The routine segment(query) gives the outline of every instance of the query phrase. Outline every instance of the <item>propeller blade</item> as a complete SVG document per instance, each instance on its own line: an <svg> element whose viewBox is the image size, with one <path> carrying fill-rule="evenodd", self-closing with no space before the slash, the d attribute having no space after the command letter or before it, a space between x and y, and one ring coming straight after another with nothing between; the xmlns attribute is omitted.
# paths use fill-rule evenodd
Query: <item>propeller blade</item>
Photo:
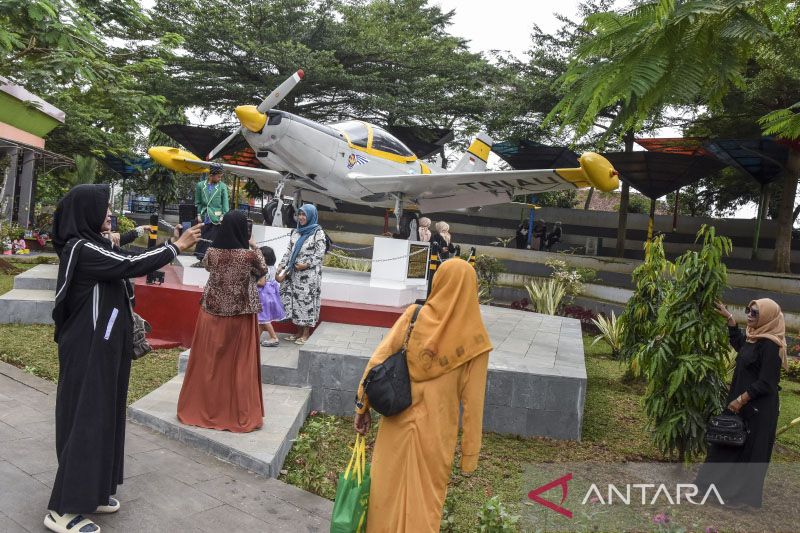
<svg viewBox="0 0 800 533"><path fill-rule="evenodd" d="M257 108L259 112L263 113L273 108L284 99L287 94L304 78L304 71L300 69L281 84L266 98L262 102Z"/></svg>
<svg viewBox="0 0 800 533"><path fill-rule="evenodd" d="M231 141L241 132L242 128L239 127L230 135L226 138L210 152L206 158L206 160L211 160Z"/></svg>

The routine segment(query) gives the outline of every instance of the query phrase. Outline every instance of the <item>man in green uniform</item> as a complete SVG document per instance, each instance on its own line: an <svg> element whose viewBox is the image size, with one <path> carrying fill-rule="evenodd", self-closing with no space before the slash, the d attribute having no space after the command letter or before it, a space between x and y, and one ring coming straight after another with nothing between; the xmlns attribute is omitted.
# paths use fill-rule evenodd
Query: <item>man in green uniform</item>
<svg viewBox="0 0 800 533"><path fill-rule="evenodd" d="M229 210L229 192L226 184L221 181L223 172L223 166L216 163L211 165L208 178L197 182L195 189L195 203L197 210L197 221L204 223L201 233L201 238L212 242L216 234L223 215ZM210 242L199 240L195 249L195 256L201 260Z"/></svg>

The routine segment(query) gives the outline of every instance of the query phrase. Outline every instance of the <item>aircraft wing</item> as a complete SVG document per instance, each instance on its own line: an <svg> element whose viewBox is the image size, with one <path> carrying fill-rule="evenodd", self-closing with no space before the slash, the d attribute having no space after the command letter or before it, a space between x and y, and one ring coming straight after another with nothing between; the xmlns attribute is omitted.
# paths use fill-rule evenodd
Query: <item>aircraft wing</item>
<svg viewBox="0 0 800 533"><path fill-rule="evenodd" d="M580 168L467 172L455 172L428 174L369 175L350 172L349 177L372 193L402 193L411 197L431 197L480 191L497 192L507 192L512 195L537 193L565 189L574 189L594 187L607 192L616 189L618 185L617 173L609 161L597 154L587 153L580 157Z"/></svg>
<svg viewBox="0 0 800 533"><path fill-rule="evenodd" d="M174 171L185 173L196 173L207 172L207 168L211 166L212 161L203 161L190 152L176 148L168 147L151 147L148 151L149 155L159 164ZM276 182L283 176L278 172L264 168L258 168L246 166L227 164L221 164L224 170L243 177L265 180Z"/></svg>
<svg viewBox="0 0 800 533"><path fill-rule="evenodd" d="M237 165L225 164L221 164L224 170L233 174L248 178L252 178L258 181L263 180L268 180L274 183L282 177L281 173L279 172L263 168L246 167ZM197 165L208 168L213 162L183 158L182 161L188 165ZM179 157L177 160L181 160Z"/></svg>

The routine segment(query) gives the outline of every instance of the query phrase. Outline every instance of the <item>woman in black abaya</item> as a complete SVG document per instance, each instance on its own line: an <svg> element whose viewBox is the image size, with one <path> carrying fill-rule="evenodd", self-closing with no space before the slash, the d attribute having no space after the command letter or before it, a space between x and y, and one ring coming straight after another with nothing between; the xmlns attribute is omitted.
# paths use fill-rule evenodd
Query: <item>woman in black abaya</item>
<svg viewBox="0 0 800 533"><path fill-rule="evenodd" d="M79 185L68 192L55 211L52 238L60 263L53 316L59 357L59 377L55 415L58 468L44 524L48 529L61 533L98 533L101 528L82 514L116 512L121 504L111 496L122 482L127 392L131 364L132 344L131 286L127 279L144 275L169 263L183 250L197 242L199 226L186 231L175 243L168 243L137 255L115 249L101 233L110 230L109 185Z"/></svg>
<svg viewBox="0 0 800 533"><path fill-rule="evenodd" d="M725 505L761 507L764 482L774 445L779 411L779 385L781 366L787 367L787 358L784 317L778 304L770 299L764 298L752 301L746 309L747 323L745 334L740 330L731 313L721 303L717 304L717 311L728 320L730 343L737 353L735 370L727 398L727 410L740 415L745 421L749 430L743 447L736 447L717 445L709 445L706 462L701 466L696 483L703 495L713 482Z"/></svg>

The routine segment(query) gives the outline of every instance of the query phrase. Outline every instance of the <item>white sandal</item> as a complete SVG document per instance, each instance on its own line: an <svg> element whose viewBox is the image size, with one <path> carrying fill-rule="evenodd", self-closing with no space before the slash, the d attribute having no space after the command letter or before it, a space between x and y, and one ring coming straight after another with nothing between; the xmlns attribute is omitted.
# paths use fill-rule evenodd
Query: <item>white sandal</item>
<svg viewBox="0 0 800 533"><path fill-rule="evenodd" d="M100 533L100 527L91 520L79 514L66 513L62 515L53 511L48 510L44 520L44 526L48 529L57 533Z"/></svg>
<svg viewBox="0 0 800 533"><path fill-rule="evenodd" d="M109 514L117 512L121 506L119 501L112 497L109 497L109 504L105 505L98 506L94 513L98 514Z"/></svg>

